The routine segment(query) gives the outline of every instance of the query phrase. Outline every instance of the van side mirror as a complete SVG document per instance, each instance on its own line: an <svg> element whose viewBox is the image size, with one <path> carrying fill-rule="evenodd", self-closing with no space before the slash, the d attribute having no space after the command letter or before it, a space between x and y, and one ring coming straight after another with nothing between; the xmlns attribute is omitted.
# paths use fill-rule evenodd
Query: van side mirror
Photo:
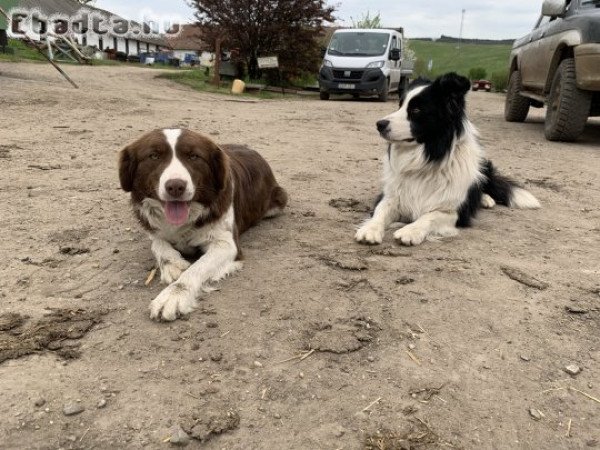
<svg viewBox="0 0 600 450"><path fill-rule="evenodd" d="M321 47L321 57L324 58L326 54L327 50L327 48L325 47Z"/></svg>
<svg viewBox="0 0 600 450"><path fill-rule="evenodd" d="M396 49L398 48L390 50L390 54L389 56L390 60L395 61L399 61L401 58L401 53L400 49Z"/></svg>
<svg viewBox="0 0 600 450"><path fill-rule="evenodd" d="M542 15L544 16L559 17L564 15L566 11L567 4L567 0L544 0L542 8Z"/></svg>

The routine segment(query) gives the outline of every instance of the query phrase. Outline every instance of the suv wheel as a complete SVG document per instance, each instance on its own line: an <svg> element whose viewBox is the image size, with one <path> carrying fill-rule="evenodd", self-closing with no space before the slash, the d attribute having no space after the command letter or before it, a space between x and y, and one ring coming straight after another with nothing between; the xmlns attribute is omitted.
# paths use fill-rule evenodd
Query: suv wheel
<svg viewBox="0 0 600 450"><path fill-rule="evenodd" d="M591 107L592 96L590 92L581 90L576 86L576 72L574 59L569 58L562 61L555 73L547 103L547 108L545 122L545 135L548 140L555 141L575 141L583 131L589 115Z"/></svg>
<svg viewBox="0 0 600 450"><path fill-rule="evenodd" d="M517 70L511 74L508 86L505 104L505 120L509 122L524 122L529 112L530 104L530 100L520 94L522 88L522 84L520 72Z"/></svg>
<svg viewBox="0 0 600 450"><path fill-rule="evenodd" d="M378 98L380 102L387 102L387 101L389 97L389 88L390 90L389 79L384 85L383 89L384 90L379 93Z"/></svg>
<svg viewBox="0 0 600 450"><path fill-rule="evenodd" d="M320 99L323 100L328 100L330 99L330 95L329 92L321 91L320 92Z"/></svg>

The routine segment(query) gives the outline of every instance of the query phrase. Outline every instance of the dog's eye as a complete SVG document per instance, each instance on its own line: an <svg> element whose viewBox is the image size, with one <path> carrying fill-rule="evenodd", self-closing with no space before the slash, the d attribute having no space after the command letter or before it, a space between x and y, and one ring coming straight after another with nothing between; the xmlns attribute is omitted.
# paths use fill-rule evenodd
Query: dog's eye
<svg viewBox="0 0 600 450"><path fill-rule="evenodd" d="M195 161L199 159L199 156L196 154L189 154L188 159L192 161Z"/></svg>
<svg viewBox="0 0 600 450"><path fill-rule="evenodd" d="M160 159L160 155L159 154L154 152L150 154L149 159L154 160L158 160Z"/></svg>
<svg viewBox="0 0 600 450"><path fill-rule="evenodd" d="M413 108L411 111L412 114L417 115L421 113L421 110L418 108Z"/></svg>

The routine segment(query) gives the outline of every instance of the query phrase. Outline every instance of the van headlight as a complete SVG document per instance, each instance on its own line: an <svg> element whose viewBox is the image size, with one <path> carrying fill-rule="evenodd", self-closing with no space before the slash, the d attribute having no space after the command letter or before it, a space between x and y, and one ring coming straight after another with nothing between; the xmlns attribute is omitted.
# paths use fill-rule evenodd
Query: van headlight
<svg viewBox="0 0 600 450"><path fill-rule="evenodd" d="M323 60L323 65L324 67L328 67L333 68L333 66L332 62L326 59Z"/></svg>
<svg viewBox="0 0 600 450"><path fill-rule="evenodd" d="M380 68L384 67L385 63L384 59L380 61L376 61L371 63L367 65L367 68Z"/></svg>

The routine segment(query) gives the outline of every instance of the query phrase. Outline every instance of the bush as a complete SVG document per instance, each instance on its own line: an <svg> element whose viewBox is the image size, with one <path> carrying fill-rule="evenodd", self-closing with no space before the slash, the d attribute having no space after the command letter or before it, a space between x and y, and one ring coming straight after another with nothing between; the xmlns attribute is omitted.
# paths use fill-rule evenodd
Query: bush
<svg viewBox="0 0 600 450"><path fill-rule="evenodd" d="M492 82L493 88L496 92L503 92L507 89L508 83L508 74L504 72L499 72L501 73L494 73L491 75L491 79L490 81Z"/></svg>
<svg viewBox="0 0 600 450"><path fill-rule="evenodd" d="M469 72L469 78L472 80L477 80L486 79L487 75L487 72L485 68L478 67L476 68L471 68Z"/></svg>

